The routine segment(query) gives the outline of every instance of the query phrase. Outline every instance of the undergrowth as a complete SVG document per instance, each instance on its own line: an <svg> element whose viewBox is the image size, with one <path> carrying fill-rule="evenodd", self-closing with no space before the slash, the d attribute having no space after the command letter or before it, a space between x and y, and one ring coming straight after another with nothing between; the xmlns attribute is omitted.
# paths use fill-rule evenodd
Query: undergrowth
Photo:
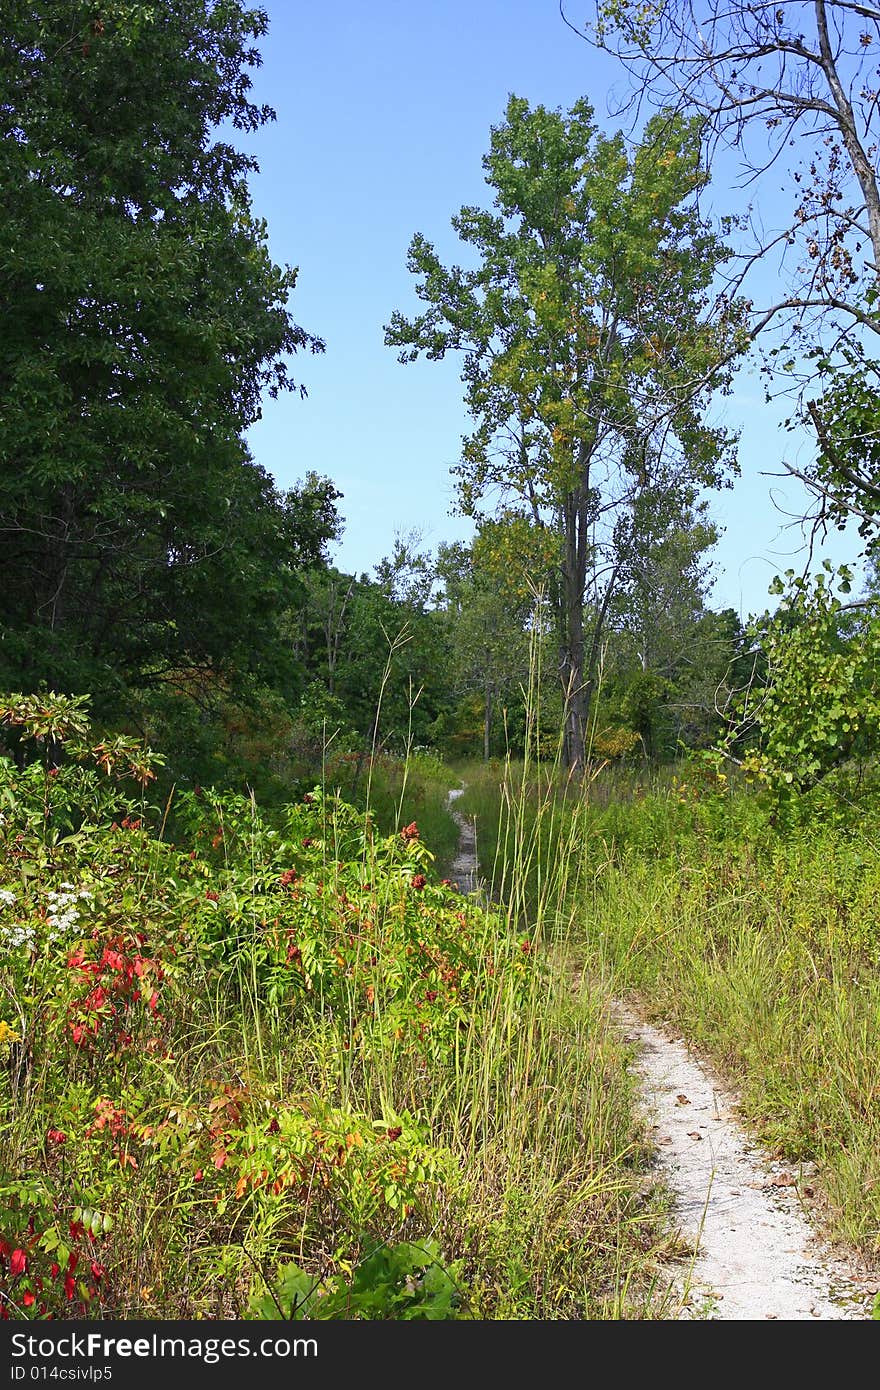
<svg viewBox="0 0 880 1390"><path fill-rule="evenodd" d="M405 819L406 788L394 785L395 825L390 829L321 786L268 816L248 797L199 788L152 807L149 761L98 741L69 704L48 712L8 700L2 711L19 733L18 760L0 759L0 1047L3 1064L0 1118L0 1314L15 1318L393 1317L588 1318L655 1316L664 1236L661 1201L646 1171L646 1154L633 1117L626 1051L609 1028L601 998L572 985L545 913L526 930L519 917L463 898L436 873L421 825Z"/></svg>

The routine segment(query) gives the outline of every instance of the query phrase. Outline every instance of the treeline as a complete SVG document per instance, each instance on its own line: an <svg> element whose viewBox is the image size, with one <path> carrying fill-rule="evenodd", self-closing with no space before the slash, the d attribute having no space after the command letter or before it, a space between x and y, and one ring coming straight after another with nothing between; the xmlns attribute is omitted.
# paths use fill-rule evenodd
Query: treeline
<svg viewBox="0 0 880 1390"><path fill-rule="evenodd" d="M521 517L481 525L473 542L439 546L433 556L402 540L371 577L347 575L332 567L317 569L307 578L308 600L297 616L294 645L305 685L293 721L294 746L312 761L329 749L387 748L398 754L413 746L429 746L453 758L521 756L527 748L552 759L556 754L565 701L559 673L559 645L550 595L552 559L536 560L534 535ZM706 603L706 560L693 552L696 534L708 545L713 535L709 527L667 537L628 577L607 617L597 667L597 691L587 738L593 759L668 760L687 747L703 747L717 739L738 681L747 680L755 661L734 611L714 613Z"/></svg>
<svg viewBox="0 0 880 1390"><path fill-rule="evenodd" d="M729 330L698 328L695 296L706 277L685 256L689 236L700 236L707 268L723 253L688 201L701 183L694 133L679 121L663 139L663 207L631 253L664 263L684 296L679 318L652 319L656 342L647 356L634 324L652 313L644 292L632 296L627 263L609 279L614 253L587 226L612 155L620 193L635 209L645 199L651 152L629 163L619 141L600 138L584 103L567 118L514 102L494 143L488 178L499 186L521 161L513 140L540 147L571 198L555 238L580 237L591 263L568 286L584 310L573 341L584 352L595 335L586 308L593 297L632 319L614 391L590 368L578 368L573 398L579 409L606 392L604 436L591 444L593 476L568 485L575 434L547 361L566 310L553 292L553 249L525 275L543 212L520 191L508 211L527 225L520 247L491 231L523 285L503 312L526 315L504 379L470 402L482 425L464 484L467 507L492 481L485 472L493 430L520 422L522 461L513 502L480 519L474 544L443 546L431 557L404 543L368 577L342 574L329 563L328 548L342 527L334 484L309 472L295 489L283 493L250 454L246 441L264 395L293 389L292 354L324 349L321 340L295 323L288 305L297 274L273 263L247 188L256 161L235 146L234 131L255 130L274 115L250 96L267 16L240 3L174 0L109 9L58 2L5 5L0 56L0 461L0 688L90 694L95 717L165 748L174 776L190 781L285 783L326 755L425 744L451 755L490 756L524 749L527 702L540 700L547 737L576 709L578 738L603 756L663 757L713 736L716 699L741 636L732 615L713 616L706 607L705 557L713 536L694 506L697 488L714 474L721 446L704 432L694 401L672 412L685 450L671 474L656 445L658 396L643 430L633 413L633 391L675 386L673 330L691 313L693 368ZM576 587L567 582L566 508L584 500ZM585 543L600 504L599 463L615 493L613 531ZM426 328L395 316L388 338L421 349ZM538 299L554 307L544 326L527 317ZM479 336L477 299L471 293L469 334Z"/></svg>
<svg viewBox="0 0 880 1390"><path fill-rule="evenodd" d="M700 207L707 180L700 121L670 113L649 120L638 146L601 130L585 100L564 114L512 97L483 160L492 209L464 208L452 219L471 268L442 264L427 237L414 235L408 259L422 313L391 312L385 339L406 361L458 354L470 426L456 470L459 508L475 520L475 539L424 553L410 539L366 576L340 573L329 557L343 524L334 482L307 470L295 489L281 491L246 444L266 393L304 392L293 357L325 347L289 310L297 272L274 263L247 188L256 161L237 147L236 132L255 131L275 114L252 100L251 83L268 17L238 0L165 0L114 7L14 0L3 7L0 58L0 689L90 694L96 719L165 749L174 778L281 789L329 757L426 746L451 756L488 758L534 746L570 769L613 758L661 760L714 743L733 710L740 750L748 732L736 694L749 685L768 645L708 604L713 531L705 500L735 472L735 440L711 422L711 402L750 343L749 302L718 292L732 249ZM825 410L826 455L839 454Z"/></svg>

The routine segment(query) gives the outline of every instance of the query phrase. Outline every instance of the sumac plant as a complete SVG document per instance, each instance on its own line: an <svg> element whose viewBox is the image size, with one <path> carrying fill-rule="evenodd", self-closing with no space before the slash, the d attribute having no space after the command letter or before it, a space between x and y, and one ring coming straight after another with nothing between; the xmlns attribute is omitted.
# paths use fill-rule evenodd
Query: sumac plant
<svg viewBox="0 0 880 1390"><path fill-rule="evenodd" d="M539 959L506 923L439 879L415 821L391 835L380 835L372 818L319 789L268 817L250 797L198 787L160 808L149 805L134 754L116 763L107 751L117 743L84 725L65 733L64 711L0 700L0 707L28 718L14 758L0 759L0 1227L0 1315L18 1318L245 1316L275 1297L279 1269L290 1269L333 1316L454 1316L457 1305L435 1237L454 1167L436 1128L436 1104L464 1054L484 1053L480 1022L501 1012L512 1029L541 977ZM504 1095L506 1049L482 1066L482 1084Z"/></svg>

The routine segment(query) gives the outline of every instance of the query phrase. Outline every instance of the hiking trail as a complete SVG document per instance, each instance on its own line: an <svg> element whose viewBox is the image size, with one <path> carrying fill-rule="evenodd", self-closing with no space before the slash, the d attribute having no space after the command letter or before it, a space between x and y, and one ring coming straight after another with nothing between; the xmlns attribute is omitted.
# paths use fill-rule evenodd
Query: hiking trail
<svg viewBox="0 0 880 1390"><path fill-rule="evenodd" d="M649 1025L624 1004L612 1002L610 1019L635 1049L632 1067L639 1077L645 1118L656 1150L658 1174L675 1197L673 1221L683 1240L696 1254L672 1273L673 1317L683 1320L848 1320L869 1318L877 1278L860 1279L817 1239L798 1192L809 1187L809 1178L770 1158L737 1122L734 1097L688 1049L685 1041ZM475 892L480 884L474 824L453 808L463 788L449 792L450 808L460 831L458 852L449 875L465 894Z"/></svg>

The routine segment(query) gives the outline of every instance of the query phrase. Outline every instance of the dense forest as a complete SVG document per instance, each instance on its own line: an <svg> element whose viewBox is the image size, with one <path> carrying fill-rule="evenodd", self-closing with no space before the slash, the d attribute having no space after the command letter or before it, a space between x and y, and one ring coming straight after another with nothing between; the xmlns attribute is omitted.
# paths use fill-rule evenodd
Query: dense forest
<svg viewBox="0 0 880 1390"><path fill-rule="evenodd" d="M631 100L614 126L585 97L566 110L512 95L486 137L484 205L448 209L462 264L448 263L434 246L441 229L413 230L399 301L378 328L402 364L451 358L460 366L463 433L453 487L472 537L431 544L405 527L368 573L346 573L334 560L348 519L340 486L303 460L296 486L281 488L249 441L266 401L286 397L294 436L323 326L297 322L297 271L275 262L254 198L252 141L276 114L258 99L261 51L274 42L267 14L239 0L0 0L0 1058L0 1316L6 1318L668 1318L683 1304L670 1193L659 1178L611 998L637 999L644 1017L674 1022L739 1087L744 1121L792 1165L812 1165L817 1225L868 1270L880 1252L876 1046L880 595L878 9L841 1L601 3L589 24L547 15L629 75ZM718 498L739 473L737 432L716 422L742 364L758 363L768 402L782 395L811 452L796 468L811 545L749 620L713 603ZM719 196L714 173L732 146L754 180L787 170L783 230ZM449 880L464 817L475 823L484 895L462 895ZM821 559L824 536L851 537L849 565Z"/></svg>

